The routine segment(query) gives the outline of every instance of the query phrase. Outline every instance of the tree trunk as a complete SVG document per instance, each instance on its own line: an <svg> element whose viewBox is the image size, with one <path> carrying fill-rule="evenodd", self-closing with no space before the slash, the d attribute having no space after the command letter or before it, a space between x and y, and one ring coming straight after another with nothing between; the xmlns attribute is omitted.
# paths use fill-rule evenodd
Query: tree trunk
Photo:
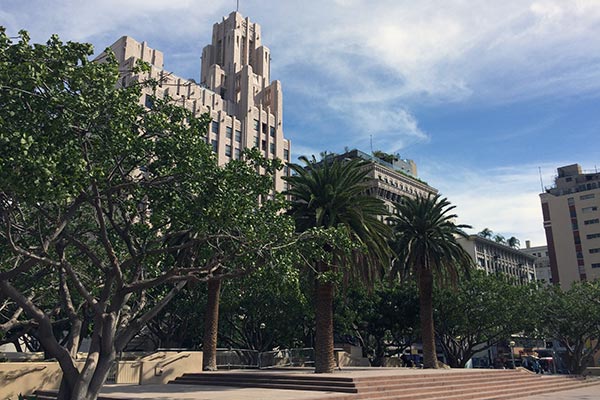
<svg viewBox="0 0 600 400"><path fill-rule="evenodd" d="M419 292L420 314L420 321L422 337L423 353L423 368L438 368L435 341L435 336L433 316L433 276L431 271L422 271L419 275Z"/></svg>
<svg viewBox="0 0 600 400"><path fill-rule="evenodd" d="M219 311L219 300L221 284L221 279L212 279L208 281L208 297L205 318L205 322L203 344L203 370L208 371L216 371L217 369L216 353L217 345Z"/></svg>
<svg viewBox="0 0 600 400"><path fill-rule="evenodd" d="M335 367L334 352L333 329L333 283L329 282L319 282L317 279L316 284L315 321L315 373L332 373ZM324 268L320 268L320 272L324 272Z"/></svg>
<svg viewBox="0 0 600 400"><path fill-rule="evenodd" d="M63 377L61 382L57 399L60 400L95 400L98 398L101 389L109 374L111 365L114 361L114 355L105 355L103 356L99 356L98 362L94 368L93 373L83 374L80 373L76 379L75 377L75 384L70 386L67 379Z"/></svg>

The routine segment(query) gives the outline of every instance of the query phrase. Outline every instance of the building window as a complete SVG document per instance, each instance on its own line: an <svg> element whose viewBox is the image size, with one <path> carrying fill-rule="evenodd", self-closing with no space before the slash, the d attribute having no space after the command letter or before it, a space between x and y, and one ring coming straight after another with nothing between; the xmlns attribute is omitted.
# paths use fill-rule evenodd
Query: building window
<svg viewBox="0 0 600 400"><path fill-rule="evenodd" d="M600 248L592 248L594 249L590 249L589 252L591 254L595 254L600 253Z"/></svg>
<svg viewBox="0 0 600 400"><path fill-rule="evenodd" d="M569 207L570 217L572 218L576 218L577 214L576 216L576 211L575 206L571 206Z"/></svg>
<svg viewBox="0 0 600 400"><path fill-rule="evenodd" d="M235 133L235 141L239 143L240 141L241 143L241 132L240 130L236 130Z"/></svg>
<svg viewBox="0 0 600 400"><path fill-rule="evenodd" d="M216 140L211 140L212 149L215 154L218 150L218 141Z"/></svg>
<svg viewBox="0 0 600 400"><path fill-rule="evenodd" d="M264 123L262 125L262 133L266 134L267 130L267 125L268 124Z"/></svg>
<svg viewBox="0 0 600 400"><path fill-rule="evenodd" d="M600 219L590 219L592 220L588 220L584 221L584 224L587 225L596 224L600 223Z"/></svg>
<svg viewBox="0 0 600 400"><path fill-rule="evenodd" d="M568 205L574 205L574 198L571 197L567 199Z"/></svg>
<svg viewBox="0 0 600 400"><path fill-rule="evenodd" d="M227 126L226 129L226 136L229 140L230 138L231 140L233 131L232 127Z"/></svg>
<svg viewBox="0 0 600 400"><path fill-rule="evenodd" d="M262 140L262 149L264 152L267 148L267 144L266 140Z"/></svg>
<svg viewBox="0 0 600 400"><path fill-rule="evenodd" d="M235 158L236 159L238 160L241 159L241 153L240 149L237 148L234 150Z"/></svg>
<svg viewBox="0 0 600 400"><path fill-rule="evenodd" d="M151 109L153 106L153 101L151 95L146 94L145 99L145 107Z"/></svg>
<svg viewBox="0 0 600 400"><path fill-rule="evenodd" d="M272 126L268 129L270 129L270 135L271 137L275 137L275 127Z"/></svg>
<svg viewBox="0 0 600 400"><path fill-rule="evenodd" d="M288 149L284 149L283 152L283 157L285 161L289 161L289 151Z"/></svg>
<svg viewBox="0 0 600 400"><path fill-rule="evenodd" d="M232 149L231 145L226 145L225 148L225 154L227 157L231 157L232 153Z"/></svg>
<svg viewBox="0 0 600 400"><path fill-rule="evenodd" d="M600 268L600 263L592 263L591 266L593 268Z"/></svg>
<svg viewBox="0 0 600 400"><path fill-rule="evenodd" d="M582 208L582 212L584 213L588 213L597 211L599 209L595 206L590 206L592 207L586 207Z"/></svg>
<svg viewBox="0 0 600 400"><path fill-rule="evenodd" d="M259 138L257 135L255 138L255 147L257 147L258 149L259 145Z"/></svg>
<svg viewBox="0 0 600 400"><path fill-rule="evenodd" d="M212 121L211 127L211 131L214 133L218 134L219 130L219 122L217 121Z"/></svg>
<svg viewBox="0 0 600 400"><path fill-rule="evenodd" d="M586 235L587 240L588 239L591 239L600 238L600 233L593 233L595 234L590 234Z"/></svg>
<svg viewBox="0 0 600 400"><path fill-rule="evenodd" d="M259 121L258 119L254 119L254 130L257 131L259 130Z"/></svg>
<svg viewBox="0 0 600 400"><path fill-rule="evenodd" d="M274 154L275 152L275 145L276 144L272 143L270 145L270 150L271 154Z"/></svg>
<svg viewBox="0 0 600 400"><path fill-rule="evenodd" d="M595 194L589 194L585 195L582 195L580 196L580 200L584 200L591 199L595 198Z"/></svg>

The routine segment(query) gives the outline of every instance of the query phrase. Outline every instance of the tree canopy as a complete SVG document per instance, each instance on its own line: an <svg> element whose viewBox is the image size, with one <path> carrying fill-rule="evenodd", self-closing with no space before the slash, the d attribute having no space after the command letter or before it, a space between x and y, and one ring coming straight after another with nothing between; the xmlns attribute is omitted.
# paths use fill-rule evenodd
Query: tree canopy
<svg viewBox="0 0 600 400"><path fill-rule="evenodd" d="M196 116L166 99L152 98L152 108L145 108L139 100L143 89L151 96L153 82L141 82L126 88L116 88L122 72L110 51L102 63L88 61L94 50L89 44L62 42L55 35L45 45L32 44L24 31L15 42L1 30L0 35L0 293L11 302L22 323L36 327L39 341L48 355L57 359L64 373L59 398L95 398L116 355L145 323L154 317L190 280L205 280L214 276L234 276L245 270L269 263L276 251L288 245L293 233L293 221L280 211L283 204L281 196L270 197L276 161L267 161L255 152L247 152L243 159L220 167L205 138L209 115ZM75 367L76 352L86 328L91 329L89 353L81 370ZM58 321L68 321L69 341L57 337L53 328ZM268 172L263 176L256 172L259 165ZM54 292L39 298L46 287ZM149 67L140 63L138 72Z"/></svg>
<svg viewBox="0 0 600 400"><path fill-rule="evenodd" d="M549 337L556 338L566 350L566 362L570 372L577 374L582 373L586 367L593 365L593 357L600 349L600 281L574 283L570 289L565 291L558 285L548 286L536 296L538 308L539 317L539 332Z"/></svg>
<svg viewBox="0 0 600 400"><path fill-rule="evenodd" d="M536 287L517 285L506 276L498 275L487 275L484 271L476 270L470 273L470 279L461 279L455 288L440 285L436 287L434 298L436 333L449 365L458 368L463 368L473 355L505 340L513 334L530 331L539 317L532 302L536 292Z"/></svg>

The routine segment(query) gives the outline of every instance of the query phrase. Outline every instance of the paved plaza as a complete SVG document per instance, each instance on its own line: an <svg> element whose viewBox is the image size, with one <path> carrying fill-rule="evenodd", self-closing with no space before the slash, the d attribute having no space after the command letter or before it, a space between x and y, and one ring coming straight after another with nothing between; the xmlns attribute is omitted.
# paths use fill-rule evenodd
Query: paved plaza
<svg viewBox="0 0 600 400"><path fill-rule="evenodd" d="M145 399L168 400L186 399L207 400L302 400L325 399L329 397L333 400L344 395L334 392L273 389L251 388L243 388L219 386L175 384L163 385L113 385L105 385L102 391L102 396L124 399ZM447 373L448 369L429 370L415 369L358 368L338 371L332 375L355 377L372 377L386 375L432 374ZM588 387L563 391L554 392L546 394L522 397L523 400L600 400L600 384ZM453 369L452 373L458 374L472 372L473 369ZM540 379L551 379L551 376L544 376ZM295 373L307 373L300 370Z"/></svg>

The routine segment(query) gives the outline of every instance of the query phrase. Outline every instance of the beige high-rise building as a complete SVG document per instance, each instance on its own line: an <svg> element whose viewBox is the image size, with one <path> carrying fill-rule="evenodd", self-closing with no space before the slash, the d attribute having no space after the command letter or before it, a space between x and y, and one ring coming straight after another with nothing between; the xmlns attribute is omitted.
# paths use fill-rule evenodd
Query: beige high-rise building
<svg viewBox="0 0 600 400"><path fill-rule="evenodd" d="M558 173L553 186L540 195L542 209L553 283L559 283L565 289L569 288L573 282L600 279L600 173L596 171L592 172L583 172L578 163L558 168Z"/></svg>
<svg viewBox="0 0 600 400"><path fill-rule="evenodd" d="M265 157L272 159L276 157L287 163L290 157L291 142L283 136L283 100L281 82L270 80L270 50L261 43L261 26L234 12L213 26L212 43L203 48L200 83L179 77L164 69L163 53L148 46L146 42L139 42L128 36L122 37L110 47L115 54L124 72L130 70L139 59L151 64L151 72L137 75L130 73L123 76L120 84L124 86L149 78L156 79L159 83L155 94L159 97L169 95L178 103L199 115L208 112L213 119L206 139L218 156L219 163L223 164L234 158L238 158L244 148L257 147ZM279 171L275 180L276 191L284 190L283 172ZM153 94L150 88L140 100L150 107L149 95Z"/></svg>

